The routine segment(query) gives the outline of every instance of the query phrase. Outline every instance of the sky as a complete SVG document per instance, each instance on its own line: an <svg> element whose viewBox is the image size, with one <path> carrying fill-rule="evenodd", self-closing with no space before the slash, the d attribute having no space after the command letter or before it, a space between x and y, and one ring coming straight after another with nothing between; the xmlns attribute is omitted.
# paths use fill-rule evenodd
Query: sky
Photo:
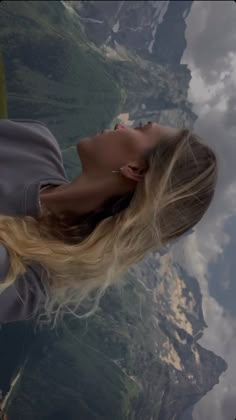
<svg viewBox="0 0 236 420"><path fill-rule="evenodd" d="M236 416L236 366L234 353L236 353L236 320L227 309L227 304L223 307L209 294L209 283L211 276L210 267L217 263L220 255L224 254L226 245L230 243L230 234L225 232L225 225L230 216L235 216L234 226L236 231L236 3L232 1L195 1L186 20L187 27L185 33L187 41L187 47L180 62L189 65L192 76L188 93L189 99L193 104L193 111L199 116L193 128L216 152L219 164L219 180L214 199L210 207L193 234L183 239L174 250L175 254L185 267L189 273L198 279L203 297L203 307L204 317L208 326L205 330L203 337L198 343L204 347L223 357L229 365L228 370L220 377L220 381L195 407L193 413L194 420L234 420ZM227 279L229 283L235 279Z"/></svg>

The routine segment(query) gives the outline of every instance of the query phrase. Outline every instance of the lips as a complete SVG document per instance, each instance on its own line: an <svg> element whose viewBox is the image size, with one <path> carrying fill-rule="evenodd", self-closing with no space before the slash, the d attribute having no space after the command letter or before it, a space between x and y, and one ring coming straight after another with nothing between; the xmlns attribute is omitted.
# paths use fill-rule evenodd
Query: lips
<svg viewBox="0 0 236 420"><path fill-rule="evenodd" d="M114 128L115 130L118 129L123 129L126 128L122 125L118 123L117 123Z"/></svg>

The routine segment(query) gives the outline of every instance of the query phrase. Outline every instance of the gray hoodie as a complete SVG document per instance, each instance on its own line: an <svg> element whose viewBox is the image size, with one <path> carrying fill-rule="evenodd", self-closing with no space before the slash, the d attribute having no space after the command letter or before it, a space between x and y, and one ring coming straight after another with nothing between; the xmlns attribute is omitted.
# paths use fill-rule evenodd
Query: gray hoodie
<svg viewBox="0 0 236 420"><path fill-rule="evenodd" d="M1 119L0 124L0 215L19 216L25 215L36 216L39 212L39 193L42 186L48 184L58 185L65 184L70 182L66 175L59 146L54 136L44 124L38 121L30 120L18 120ZM33 264L28 266L25 274L18 276L14 283L2 292L0 290L0 323L31 319L36 315L48 294L46 276L43 282L44 269L39 265ZM6 247L0 238L0 282L4 281L10 266L10 258Z"/></svg>

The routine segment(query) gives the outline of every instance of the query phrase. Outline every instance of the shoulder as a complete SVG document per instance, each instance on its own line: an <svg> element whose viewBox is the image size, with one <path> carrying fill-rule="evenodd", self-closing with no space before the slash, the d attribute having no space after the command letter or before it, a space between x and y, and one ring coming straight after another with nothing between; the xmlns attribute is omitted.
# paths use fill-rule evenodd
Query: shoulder
<svg viewBox="0 0 236 420"><path fill-rule="evenodd" d="M32 130L36 133L40 133L45 138L52 140L54 144L54 147L56 144L57 149L60 150L58 142L50 128L44 123L43 122L39 120L27 119L10 119L12 120L7 120L17 124L19 125L17 126L27 127L31 130Z"/></svg>
<svg viewBox="0 0 236 420"><path fill-rule="evenodd" d="M54 137L48 126L44 123L42 121L30 119L3 119L1 120L0 121L0 126L2 130L4 129L6 134L7 133L16 135L16 129L18 134L23 133L25 134L34 132L36 134L44 135L55 138Z"/></svg>
<svg viewBox="0 0 236 420"><path fill-rule="evenodd" d="M36 143L39 145L41 144L40 149L44 148L46 146L52 146L55 153L55 148L60 157L60 161L62 161L61 150L58 142L56 138L50 128L43 122L39 120L27 119L0 119L1 134L3 134L7 137L11 136L11 140L17 136L17 138L19 141L16 145L20 142L22 147L27 146L32 150L32 136L37 136L38 140ZM30 143L27 142L30 141Z"/></svg>
<svg viewBox="0 0 236 420"><path fill-rule="evenodd" d="M10 260L9 255L7 249L4 245L0 243L0 282L3 282L8 272L10 265Z"/></svg>
<svg viewBox="0 0 236 420"><path fill-rule="evenodd" d="M0 119L0 125L6 127L4 126L8 127L9 125L16 124L23 126L24 124L33 125L31 124L42 126L48 129L49 130L48 126L44 123L42 121L30 119Z"/></svg>
<svg viewBox="0 0 236 420"><path fill-rule="evenodd" d="M28 119L10 119L10 121L21 123L28 123L32 124L32 123L41 125L47 128L48 129L47 125L42 122L38 120Z"/></svg>

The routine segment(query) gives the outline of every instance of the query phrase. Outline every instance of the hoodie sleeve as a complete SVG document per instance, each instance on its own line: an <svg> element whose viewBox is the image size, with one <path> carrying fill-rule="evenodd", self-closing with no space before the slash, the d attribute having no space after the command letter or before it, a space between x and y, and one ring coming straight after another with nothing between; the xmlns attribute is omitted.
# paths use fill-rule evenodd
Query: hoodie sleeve
<svg viewBox="0 0 236 420"><path fill-rule="evenodd" d="M17 277L14 283L1 292L0 293L0 323L5 323L24 320L28 320L34 317L45 299L46 294L41 281L41 276L42 272L38 266L32 266L27 267L26 273ZM8 252L6 248L3 244L0 244L0 283L3 282L8 272L10 265L10 260Z"/></svg>

